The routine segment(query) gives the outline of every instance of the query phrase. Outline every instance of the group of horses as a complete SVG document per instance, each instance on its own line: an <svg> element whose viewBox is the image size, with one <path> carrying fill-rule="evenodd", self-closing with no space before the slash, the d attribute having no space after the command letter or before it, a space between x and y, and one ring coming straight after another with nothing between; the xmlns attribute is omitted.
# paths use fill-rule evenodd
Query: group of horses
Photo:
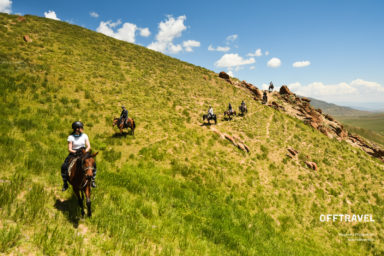
<svg viewBox="0 0 384 256"><path fill-rule="evenodd" d="M210 123L210 121L213 120L217 125L217 118L216 114L214 114L210 116L208 114L204 114L203 117L203 121L207 120L209 125ZM232 117L237 115L236 111L232 111L228 110L226 111L225 111L223 115L224 115L224 119L228 120L232 120ZM243 116L244 116L244 114L248 112L246 106L241 106L243 105L239 106L240 115Z"/></svg>
<svg viewBox="0 0 384 256"><path fill-rule="evenodd" d="M93 174L93 170L95 167L95 157L99 153L85 152L85 148L77 152L77 156L72 160L73 164L70 165L68 169L69 182L72 186L75 194L78 200L78 203L81 209L81 214L83 218L85 213L83 203L85 195L86 200L87 210L87 214L90 218L92 216L91 203L91 182ZM113 118L113 127L117 126L119 129L121 134L123 133L123 129L131 129L131 134L134 135L134 131L136 126L135 122L132 118L128 118L125 122L120 118ZM212 119L217 125L217 117L214 113L211 117L206 113L203 117L203 121L207 120L209 124ZM230 111L228 110L224 112L224 118L231 120L233 116L237 115L236 111ZM243 117L248 111L246 106L239 106L239 111Z"/></svg>

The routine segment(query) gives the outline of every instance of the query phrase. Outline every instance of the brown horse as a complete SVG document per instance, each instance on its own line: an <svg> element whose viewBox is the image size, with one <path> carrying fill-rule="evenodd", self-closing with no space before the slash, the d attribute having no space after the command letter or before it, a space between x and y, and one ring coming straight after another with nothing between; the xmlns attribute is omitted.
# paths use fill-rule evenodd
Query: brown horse
<svg viewBox="0 0 384 256"><path fill-rule="evenodd" d="M232 116L236 116L236 111L233 111L231 112L227 110L227 111L224 112L224 118L226 118L227 117L230 121L232 118Z"/></svg>
<svg viewBox="0 0 384 256"><path fill-rule="evenodd" d="M72 186L73 190L75 194L78 199L79 206L81 207L81 213L84 218L84 205L83 207L84 193L86 197L87 213L90 218L92 214L91 207L91 185L94 167L95 165L95 158L98 152L93 154L90 152L85 152L85 149L83 149L79 156L71 161L76 161L72 164L70 164L69 170L69 182Z"/></svg>
<svg viewBox="0 0 384 256"><path fill-rule="evenodd" d="M121 134L123 133L123 129L126 128L128 129L129 128L131 129L132 135L134 135L134 131L136 126L134 120L130 118L128 118L126 124L123 123L120 118L114 118L113 123L113 128L116 124L119 129Z"/></svg>

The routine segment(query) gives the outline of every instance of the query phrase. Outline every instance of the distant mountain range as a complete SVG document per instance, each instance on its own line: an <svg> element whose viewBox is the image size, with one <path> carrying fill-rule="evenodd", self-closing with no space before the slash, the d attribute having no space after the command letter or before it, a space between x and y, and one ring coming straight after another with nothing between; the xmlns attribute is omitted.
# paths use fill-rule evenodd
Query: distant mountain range
<svg viewBox="0 0 384 256"><path fill-rule="evenodd" d="M312 105L316 108L320 108L324 112L331 115L336 116L352 117L357 116L363 116L373 114L374 112L358 110L350 107L341 106L323 101L312 98L308 98L311 99L311 105Z"/></svg>

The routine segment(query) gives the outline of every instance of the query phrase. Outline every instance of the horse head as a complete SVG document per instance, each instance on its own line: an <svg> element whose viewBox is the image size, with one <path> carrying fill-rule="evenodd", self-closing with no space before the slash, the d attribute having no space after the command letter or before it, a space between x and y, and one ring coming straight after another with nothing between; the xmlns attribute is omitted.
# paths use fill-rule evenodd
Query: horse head
<svg viewBox="0 0 384 256"><path fill-rule="evenodd" d="M95 159L94 159L98 153L99 152L92 154L92 152L85 152L85 149L83 152L83 155L81 159L82 164L82 168L84 172L84 174L87 180L90 180L93 176L93 172L95 164Z"/></svg>
<svg viewBox="0 0 384 256"><path fill-rule="evenodd" d="M119 118L114 118L113 121L113 127L118 124Z"/></svg>

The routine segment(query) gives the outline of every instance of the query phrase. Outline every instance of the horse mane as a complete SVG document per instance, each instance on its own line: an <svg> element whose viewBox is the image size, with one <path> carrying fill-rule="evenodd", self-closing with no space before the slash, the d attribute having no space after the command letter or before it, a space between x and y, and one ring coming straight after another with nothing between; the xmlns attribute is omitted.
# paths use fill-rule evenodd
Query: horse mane
<svg viewBox="0 0 384 256"><path fill-rule="evenodd" d="M87 152L81 157L82 161L86 160L87 159L92 157L92 150L91 150Z"/></svg>

